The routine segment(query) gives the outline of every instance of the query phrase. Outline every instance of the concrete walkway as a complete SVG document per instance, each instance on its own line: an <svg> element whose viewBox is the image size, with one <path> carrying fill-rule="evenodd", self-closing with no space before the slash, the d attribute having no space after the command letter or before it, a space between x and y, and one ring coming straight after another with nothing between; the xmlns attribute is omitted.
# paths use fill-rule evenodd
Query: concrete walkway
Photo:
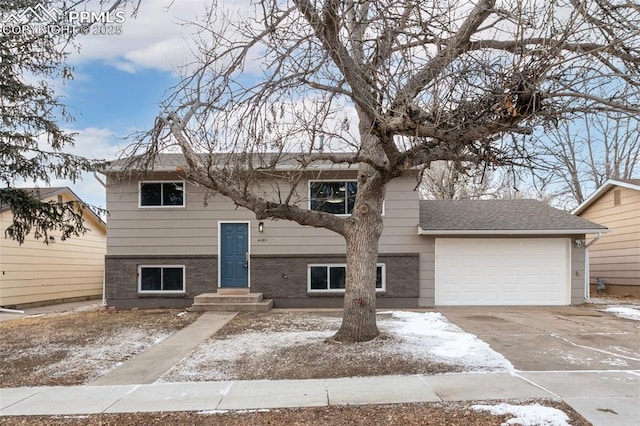
<svg viewBox="0 0 640 426"><path fill-rule="evenodd" d="M208 312L199 317L195 322L139 355L129 360L110 373L85 386L0 388L0 416L19 415L75 415L109 413L270 409L275 408L447 401L502 400L547 397L562 399L595 426L602 425L637 426L640 415L640 370L538 371L520 371L509 373L421 375L273 381L268 380L173 383L156 383L161 376L232 318L235 313L216 313ZM65 310L92 309L90 301L83 304L65 306ZM35 308L24 314L33 314L54 308Z"/></svg>
<svg viewBox="0 0 640 426"><path fill-rule="evenodd" d="M234 318L237 313L229 312L206 312L195 321L156 345L128 360L119 367L94 381L90 385L99 386L139 384L149 384L154 382L188 355L199 345L216 332L229 321Z"/></svg>
<svg viewBox="0 0 640 426"><path fill-rule="evenodd" d="M72 415L109 413L270 409L293 407L315 407L335 405L352 405L449 401L522 399L545 397L561 398L594 425L636 426L640 417L640 371L574 372L530 372L514 373L421 375L272 381L268 380L139 384L104 386L41 387L0 389L0 416L19 415Z"/></svg>

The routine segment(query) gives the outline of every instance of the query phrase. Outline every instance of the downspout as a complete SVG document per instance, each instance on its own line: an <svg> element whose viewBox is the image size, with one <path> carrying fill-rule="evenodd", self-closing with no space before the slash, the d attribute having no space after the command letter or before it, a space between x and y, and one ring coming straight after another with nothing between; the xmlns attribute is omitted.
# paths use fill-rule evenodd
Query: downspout
<svg viewBox="0 0 640 426"><path fill-rule="evenodd" d="M588 248L602 238L602 233L598 232L596 237L591 241L585 245L585 275L584 273L585 279L585 294L584 296L585 300L590 300L590 277L589 266L590 258Z"/></svg>
<svg viewBox="0 0 640 426"><path fill-rule="evenodd" d="M101 306L104 306L103 307L107 305L106 296L106 264L107 263L103 262L103 267L102 288L102 299ZM94 170L93 174L94 178L100 183L102 187L106 189L106 185L104 181L99 177L98 176L96 172Z"/></svg>
<svg viewBox="0 0 640 426"><path fill-rule="evenodd" d="M19 314L23 314L26 313L22 310L18 310L14 309L4 308L0 307L0 312L3 313L10 313Z"/></svg>

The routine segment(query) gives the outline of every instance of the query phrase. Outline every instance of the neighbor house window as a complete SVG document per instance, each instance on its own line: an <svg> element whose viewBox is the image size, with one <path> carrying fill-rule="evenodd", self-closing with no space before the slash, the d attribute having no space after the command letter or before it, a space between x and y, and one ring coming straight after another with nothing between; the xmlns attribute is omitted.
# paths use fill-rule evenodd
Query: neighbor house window
<svg viewBox="0 0 640 426"><path fill-rule="evenodd" d="M309 181L309 191L310 209L340 215L349 215L353 212L357 190L357 181Z"/></svg>
<svg viewBox="0 0 640 426"><path fill-rule="evenodd" d="M325 291L334 292L343 292L345 288L346 276L346 264L316 264L314 265L308 265L308 288L309 292L321 292ZM385 291L385 264L377 264L376 285L376 291Z"/></svg>
<svg viewBox="0 0 640 426"><path fill-rule="evenodd" d="M185 273L185 269L183 265L175 266L166 266L140 266L138 272L138 278L139 292L143 293L148 292L175 293L184 293Z"/></svg>
<svg viewBox="0 0 640 426"><path fill-rule="evenodd" d="M180 207L185 205L184 188L184 182L177 181L179 182L140 182L140 207L160 207L165 206Z"/></svg>

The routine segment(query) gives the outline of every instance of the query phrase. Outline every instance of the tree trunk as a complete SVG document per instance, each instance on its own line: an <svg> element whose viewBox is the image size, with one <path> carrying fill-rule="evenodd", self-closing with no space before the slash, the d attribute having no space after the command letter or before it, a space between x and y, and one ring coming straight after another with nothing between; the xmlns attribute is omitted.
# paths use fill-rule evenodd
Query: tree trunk
<svg viewBox="0 0 640 426"><path fill-rule="evenodd" d="M345 232L347 263L343 318L342 325L333 338L341 342L362 342L372 340L380 334L376 324L376 273L379 241L383 228L382 211L385 189L386 185L382 182L381 175L370 166L366 164L360 164L358 176L358 190L352 216L345 222Z"/></svg>

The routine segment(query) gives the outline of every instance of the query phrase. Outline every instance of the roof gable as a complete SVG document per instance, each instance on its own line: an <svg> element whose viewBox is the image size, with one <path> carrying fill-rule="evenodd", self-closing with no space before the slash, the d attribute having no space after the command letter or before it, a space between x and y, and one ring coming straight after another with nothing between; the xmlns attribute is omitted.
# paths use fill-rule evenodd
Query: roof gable
<svg viewBox="0 0 640 426"><path fill-rule="evenodd" d="M596 201L605 193L611 188L616 186L638 191L640 191L640 179L621 179L619 180L609 179L602 185L590 196L584 201L575 209L573 210L572 214L578 215L588 208L592 204Z"/></svg>
<svg viewBox="0 0 640 426"><path fill-rule="evenodd" d="M68 187L55 187L35 188L20 188L37 196L41 200L53 198L59 195L67 194L77 202L84 204L84 201ZM85 207L82 211L88 212L90 217L102 231L106 232L106 224L103 219L94 212L91 208ZM0 212L10 211L10 207L3 206Z"/></svg>
<svg viewBox="0 0 640 426"><path fill-rule="evenodd" d="M549 206L537 200L426 200L420 202L420 222L421 234L507 234L561 234L607 232L607 228L558 209Z"/></svg>

